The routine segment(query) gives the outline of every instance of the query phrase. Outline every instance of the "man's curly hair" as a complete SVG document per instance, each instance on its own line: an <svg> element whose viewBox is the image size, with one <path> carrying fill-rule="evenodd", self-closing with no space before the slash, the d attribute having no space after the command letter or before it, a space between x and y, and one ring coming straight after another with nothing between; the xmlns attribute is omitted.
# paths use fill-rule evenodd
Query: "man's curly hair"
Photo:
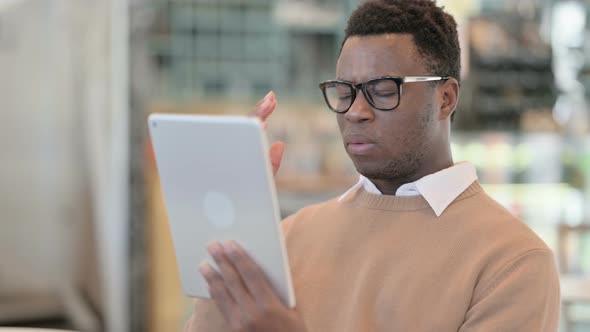
<svg viewBox="0 0 590 332"><path fill-rule="evenodd" d="M364 36L397 33L407 33L413 36L419 54L423 56L426 66L432 71L431 75L442 76L450 76L460 81L461 53L457 31L457 25L455 19L447 13L433 1L429 0L369 0L360 5L351 15L346 26L343 45L350 36Z"/></svg>

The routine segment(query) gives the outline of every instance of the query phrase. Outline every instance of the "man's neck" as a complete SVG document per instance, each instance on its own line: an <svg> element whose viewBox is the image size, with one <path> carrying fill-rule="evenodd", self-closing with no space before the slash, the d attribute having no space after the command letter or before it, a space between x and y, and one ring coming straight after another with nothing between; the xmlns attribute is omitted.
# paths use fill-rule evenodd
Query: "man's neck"
<svg viewBox="0 0 590 332"><path fill-rule="evenodd" d="M453 166L454 163L451 155L446 160L436 163L429 163L430 167L424 167L418 170L413 174L409 176L403 178L381 179L369 179L377 188L382 194L387 195L395 195L400 187L406 184L415 182L424 177L428 175L436 173L442 170Z"/></svg>

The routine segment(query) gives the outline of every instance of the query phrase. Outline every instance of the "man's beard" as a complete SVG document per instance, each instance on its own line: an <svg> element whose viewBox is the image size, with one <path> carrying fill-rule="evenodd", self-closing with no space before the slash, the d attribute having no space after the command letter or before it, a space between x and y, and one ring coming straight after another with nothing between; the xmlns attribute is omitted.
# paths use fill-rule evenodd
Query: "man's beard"
<svg viewBox="0 0 590 332"><path fill-rule="evenodd" d="M394 181L400 183L409 183L417 180L416 175L417 171L423 167L429 146L428 137L428 131L431 127L431 123L433 119L434 110L432 105L427 105L427 110L418 127L415 131L415 135L411 135L398 143L409 148L401 155L397 158L388 160L379 165L374 165L366 167L355 167L359 173L368 178L374 180Z"/></svg>
<svg viewBox="0 0 590 332"><path fill-rule="evenodd" d="M422 148L418 150L409 150L403 155L395 159L390 160L376 167L365 167L361 168L357 167L357 171L364 176L373 180L395 180L396 182L409 183L418 179L414 179L417 170L421 168L425 156L425 152Z"/></svg>

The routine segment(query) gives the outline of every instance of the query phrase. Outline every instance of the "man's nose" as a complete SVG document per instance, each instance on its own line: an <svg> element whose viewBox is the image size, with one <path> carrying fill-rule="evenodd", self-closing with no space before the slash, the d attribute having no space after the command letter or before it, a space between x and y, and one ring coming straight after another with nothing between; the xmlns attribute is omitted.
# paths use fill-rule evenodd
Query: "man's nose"
<svg viewBox="0 0 590 332"><path fill-rule="evenodd" d="M359 90L355 100L354 101L349 110L345 113L345 117L348 121L353 122L366 122L374 120L374 111L372 106L368 102L365 97L363 93Z"/></svg>

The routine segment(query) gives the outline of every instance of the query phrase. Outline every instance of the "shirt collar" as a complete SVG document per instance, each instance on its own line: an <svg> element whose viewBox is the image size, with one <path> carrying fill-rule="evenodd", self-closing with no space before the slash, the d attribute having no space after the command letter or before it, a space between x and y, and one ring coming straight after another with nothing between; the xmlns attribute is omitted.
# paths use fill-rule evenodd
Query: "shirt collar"
<svg viewBox="0 0 590 332"><path fill-rule="evenodd" d="M450 204L474 182L477 180L475 167L469 162L461 162L453 166L435 173L426 176L412 183L402 185L396 192L396 196L409 196L422 195L438 217L447 209ZM351 188L340 197L340 201L352 191L362 187L369 193L380 195L382 194L374 184L364 176L360 175L359 181Z"/></svg>

